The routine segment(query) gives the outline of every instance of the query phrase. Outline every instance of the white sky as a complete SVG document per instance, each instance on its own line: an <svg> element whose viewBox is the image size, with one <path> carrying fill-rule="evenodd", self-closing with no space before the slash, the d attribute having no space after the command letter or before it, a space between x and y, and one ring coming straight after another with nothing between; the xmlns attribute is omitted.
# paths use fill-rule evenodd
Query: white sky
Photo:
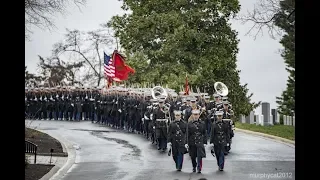
<svg viewBox="0 0 320 180"><path fill-rule="evenodd" d="M238 59L238 67L241 71L240 75L241 83L248 83L249 91L254 93L253 97L253 101L259 101L268 102L271 104L271 108L276 108L276 96L280 96L281 92L286 88L286 82L288 75L285 69L284 61L281 57L279 51L282 47L277 40L272 39L264 32L264 36L260 36L255 40L249 36L245 36L246 32L250 29L251 25L247 24L243 25L239 22L233 22L233 28L239 32L238 38L240 39ZM68 15L62 16L56 15L55 21L57 28L56 30L50 32L45 30L34 28L31 41L25 43L25 62L29 72L36 73L37 64L39 60L37 56L48 57L51 55L52 45L62 39L66 28L71 29L77 29L81 31L95 30L99 28L99 24L104 23L110 20L112 16L119 14L123 14L123 10L121 8L122 2L117 0L88 0L87 5L81 8L81 13L76 6L70 6ZM241 6L241 10L240 14L245 13L253 8L254 3L258 1L255 0L240 0ZM259 107L256 112L261 112Z"/></svg>

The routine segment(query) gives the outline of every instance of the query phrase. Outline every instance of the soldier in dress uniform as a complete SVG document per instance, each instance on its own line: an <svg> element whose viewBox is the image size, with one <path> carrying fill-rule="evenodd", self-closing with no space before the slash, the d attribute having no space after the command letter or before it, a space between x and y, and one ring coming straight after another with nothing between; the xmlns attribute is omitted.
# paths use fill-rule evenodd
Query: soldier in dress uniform
<svg viewBox="0 0 320 180"><path fill-rule="evenodd" d="M210 96L205 95L203 98L204 100L202 106L203 104L204 112L202 114L203 116L202 117L205 123L207 132L208 133L208 137L210 136L212 121L211 123L210 115L213 108L213 104L211 103L210 102Z"/></svg>
<svg viewBox="0 0 320 180"><path fill-rule="evenodd" d="M206 130L205 125L199 118L200 114L200 110L196 109L192 110L192 115L189 122L188 121L187 130L187 136L186 136L188 144L185 145L188 150L189 148L189 154L191 158L193 170L193 172L196 172L196 167L199 174L200 172L201 174L202 166L202 158L206 158L206 154L205 147L207 144L207 134Z"/></svg>
<svg viewBox="0 0 320 180"><path fill-rule="evenodd" d="M225 147L227 143L227 137L229 133L228 125L222 120L223 114L223 112L221 111L217 111L216 113L217 119L212 125L211 132L210 143L213 148L217 161L217 165L218 165L220 171L223 171L224 167L225 157Z"/></svg>
<svg viewBox="0 0 320 180"><path fill-rule="evenodd" d="M190 105L186 110L185 115L186 113L186 119L188 122L192 114L192 110L198 109L196 110L201 110L201 106L199 106L196 102L197 99L193 97L188 97L190 98L186 100L188 101L188 100L190 101Z"/></svg>
<svg viewBox="0 0 320 180"><path fill-rule="evenodd" d="M216 111L220 111L223 107L221 99L221 96L217 94L214 94L215 102L214 101L215 107L213 108L216 108Z"/></svg>
<svg viewBox="0 0 320 180"><path fill-rule="evenodd" d="M228 121L225 120L229 130L228 132L229 132L227 136L227 143L225 147L226 151L225 150L225 155L227 155L231 148L231 139L233 138L234 134L232 129L233 121L231 120L231 116L233 113L233 112L230 108L229 104L231 104L227 101L223 101L223 106L222 113L223 111L222 119L228 119Z"/></svg>
<svg viewBox="0 0 320 180"><path fill-rule="evenodd" d="M186 114L186 110L189 106L188 107L186 98L182 98L182 104L179 109L181 112L182 110L182 120L186 123L187 123Z"/></svg>
<svg viewBox="0 0 320 180"><path fill-rule="evenodd" d="M156 122L154 120L154 113L155 113L157 109L157 105L158 101L157 99L150 99L151 106L150 119L153 121L148 122L151 124L149 125L150 129L149 130L151 134L151 140L152 144L157 143L156 132Z"/></svg>
<svg viewBox="0 0 320 180"><path fill-rule="evenodd" d="M173 94L172 97L172 99L169 104L171 105L169 105L170 107L170 115L171 119L169 120L173 121L174 119L174 112L175 110L179 110L180 108L181 102L178 101L177 95Z"/></svg>
<svg viewBox="0 0 320 180"><path fill-rule="evenodd" d="M170 123L168 130L168 145L171 146L172 156L174 161L176 165L176 169L177 171L181 171L183 163L184 154L187 153L187 150L185 146L186 142L185 143L186 137L186 128L187 124L182 121L181 120L181 113L183 112L175 110L174 113L174 121Z"/></svg>
<svg viewBox="0 0 320 180"><path fill-rule="evenodd" d="M152 105L150 101L147 101L146 108L146 110L145 110L143 118L143 122L145 133L146 138L149 139L149 137L151 137L152 128L149 127L152 126L151 121L152 117L151 119L152 109Z"/></svg>
<svg viewBox="0 0 320 180"><path fill-rule="evenodd" d="M158 101L159 103L158 107L156 108L154 113L153 114L153 121L155 124L156 136L158 143L158 150L160 150L165 151L167 148L167 131L169 119L169 108L164 105L165 99L165 97L160 97Z"/></svg>

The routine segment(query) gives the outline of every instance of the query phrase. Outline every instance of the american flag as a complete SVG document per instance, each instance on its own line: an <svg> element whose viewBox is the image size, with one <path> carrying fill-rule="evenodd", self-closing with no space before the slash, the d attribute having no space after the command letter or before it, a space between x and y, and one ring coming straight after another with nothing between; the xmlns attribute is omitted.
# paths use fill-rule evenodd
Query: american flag
<svg viewBox="0 0 320 180"><path fill-rule="evenodd" d="M115 68L113 64L112 58L104 53L104 72L105 76L111 78L115 77Z"/></svg>

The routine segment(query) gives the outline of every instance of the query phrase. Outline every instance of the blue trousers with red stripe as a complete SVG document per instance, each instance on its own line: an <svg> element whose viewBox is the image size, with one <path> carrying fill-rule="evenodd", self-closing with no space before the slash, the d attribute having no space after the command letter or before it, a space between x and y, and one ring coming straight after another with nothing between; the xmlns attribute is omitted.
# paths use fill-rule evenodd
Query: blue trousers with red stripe
<svg viewBox="0 0 320 180"><path fill-rule="evenodd" d="M189 147L189 154L191 158L193 168L197 168L198 171L201 171L202 167L202 158L199 154L196 146L194 145L193 145Z"/></svg>
<svg viewBox="0 0 320 180"><path fill-rule="evenodd" d="M173 156L173 160L174 160L176 165L176 169L180 169L181 171L183 163L184 154L180 152L177 152L179 153L175 156Z"/></svg>
<svg viewBox="0 0 320 180"><path fill-rule="evenodd" d="M223 146L219 145L215 145L214 147L215 155L217 160L217 164L219 167L219 168L223 169L224 167L225 158L224 153Z"/></svg>

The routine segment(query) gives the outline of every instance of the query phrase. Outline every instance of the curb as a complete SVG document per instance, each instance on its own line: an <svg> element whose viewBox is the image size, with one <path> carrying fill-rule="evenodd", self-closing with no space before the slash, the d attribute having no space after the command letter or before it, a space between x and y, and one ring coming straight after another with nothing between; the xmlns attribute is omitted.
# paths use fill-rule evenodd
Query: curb
<svg viewBox="0 0 320 180"><path fill-rule="evenodd" d="M51 132L46 132L42 130L37 130L46 133L51 136L58 140L61 144L63 148L63 152L67 154L67 158L63 158L66 159L58 163L62 165L55 165L48 173L43 176L40 180L57 180L62 179L62 178L67 172L71 167L74 164L76 156L76 152L74 148L72 143L64 138L58 135L50 133Z"/></svg>
<svg viewBox="0 0 320 180"><path fill-rule="evenodd" d="M66 152L62 153L52 153L52 157L68 157L68 153ZM51 156L51 154L49 153L37 153L37 155L44 156ZM60 143L62 144L61 141Z"/></svg>
<svg viewBox="0 0 320 180"><path fill-rule="evenodd" d="M235 131L243 132L249 134L261 136L266 138L275 140L276 141L283 143L285 143L295 146L295 141L294 141L280 137L276 136L263 133L259 132L252 131L243 129L235 128L234 127Z"/></svg>

